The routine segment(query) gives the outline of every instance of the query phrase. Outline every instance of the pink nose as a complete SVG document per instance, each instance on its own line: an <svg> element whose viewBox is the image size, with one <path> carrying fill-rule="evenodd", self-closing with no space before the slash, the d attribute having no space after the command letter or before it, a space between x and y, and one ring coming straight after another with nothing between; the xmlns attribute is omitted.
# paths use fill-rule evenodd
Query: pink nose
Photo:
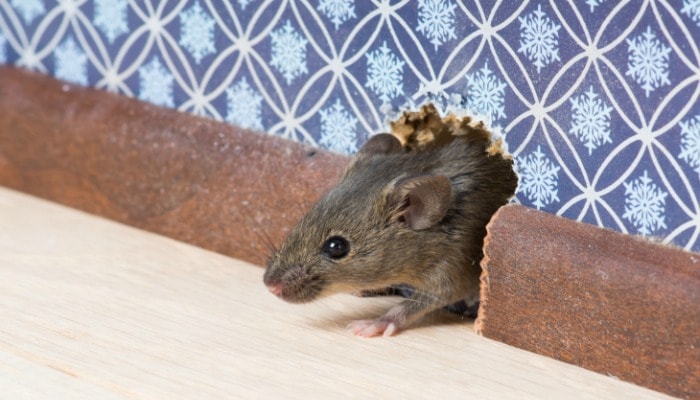
<svg viewBox="0 0 700 400"><path fill-rule="evenodd" d="M281 295L282 291L282 284L280 283L275 283L273 284L267 285L269 291L273 294L277 296Z"/></svg>

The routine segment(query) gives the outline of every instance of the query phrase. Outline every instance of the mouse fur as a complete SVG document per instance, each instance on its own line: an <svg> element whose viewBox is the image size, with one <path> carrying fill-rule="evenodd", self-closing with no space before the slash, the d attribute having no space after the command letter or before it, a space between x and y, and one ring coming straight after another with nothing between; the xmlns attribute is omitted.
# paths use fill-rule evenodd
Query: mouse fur
<svg viewBox="0 0 700 400"><path fill-rule="evenodd" d="M390 336L414 322L429 312L464 299L469 303L478 302L483 239L486 234L485 227L493 213L514 195L517 182L511 159L500 154L489 154L490 135L465 135L452 137L449 142L415 148L404 147L394 135L380 134L370 138L350 163L338 185L317 202L291 231L277 252L270 258L263 280L272 293L290 303L304 303L338 292L356 293L383 289L395 285L407 285L414 289L410 298L393 307L378 319L352 322L348 327L358 336Z"/></svg>

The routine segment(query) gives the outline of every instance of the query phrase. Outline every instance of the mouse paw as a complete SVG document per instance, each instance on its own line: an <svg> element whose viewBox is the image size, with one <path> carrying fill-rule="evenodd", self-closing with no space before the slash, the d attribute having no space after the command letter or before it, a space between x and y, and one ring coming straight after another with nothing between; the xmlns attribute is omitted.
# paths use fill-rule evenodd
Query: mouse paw
<svg viewBox="0 0 700 400"><path fill-rule="evenodd" d="M346 326L354 335L364 337L373 337L381 335L385 337L389 337L395 334L399 330L394 322L384 319L375 319L373 320L360 320L351 322Z"/></svg>

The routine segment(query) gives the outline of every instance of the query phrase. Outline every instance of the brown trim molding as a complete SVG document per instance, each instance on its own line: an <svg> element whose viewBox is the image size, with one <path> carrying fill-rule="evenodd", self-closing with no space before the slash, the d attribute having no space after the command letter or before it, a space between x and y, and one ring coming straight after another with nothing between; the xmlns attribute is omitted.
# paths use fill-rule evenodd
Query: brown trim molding
<svg viewBox="0 0 700 400"><path fill-rule="evenodd" d="M700 393L700 254L689 253L680 249L566 219L517 205L500 208L491 221L485 243L484 273L482 277L482 304L476 324L479 332L487 337L659 391L686 398L696 398Z"/></svg>
<svg viewBox="0 0 700 400"><path fill-rule="evenodd" d="M266 242L280 243L288 230L301 216L306 208L339 178L348 158L285 140L247 131L222 123L155 106L122 96L60 82L49 77L2 65L0 69L0 185L12 188L257 264L263 264L270 252Z"/></svg>

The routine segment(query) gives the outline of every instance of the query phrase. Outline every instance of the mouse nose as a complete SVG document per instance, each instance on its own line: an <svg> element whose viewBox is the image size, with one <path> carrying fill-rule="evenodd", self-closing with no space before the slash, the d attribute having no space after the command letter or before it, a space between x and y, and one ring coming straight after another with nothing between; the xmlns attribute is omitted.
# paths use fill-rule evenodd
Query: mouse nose
<svg viewBox="0 0 700 400"><path fill-rule="evenodd" d="M273 294L277 296L280 296L282 292L282 284L280 283L275 283L267 285L268 290Z"/></svg>

